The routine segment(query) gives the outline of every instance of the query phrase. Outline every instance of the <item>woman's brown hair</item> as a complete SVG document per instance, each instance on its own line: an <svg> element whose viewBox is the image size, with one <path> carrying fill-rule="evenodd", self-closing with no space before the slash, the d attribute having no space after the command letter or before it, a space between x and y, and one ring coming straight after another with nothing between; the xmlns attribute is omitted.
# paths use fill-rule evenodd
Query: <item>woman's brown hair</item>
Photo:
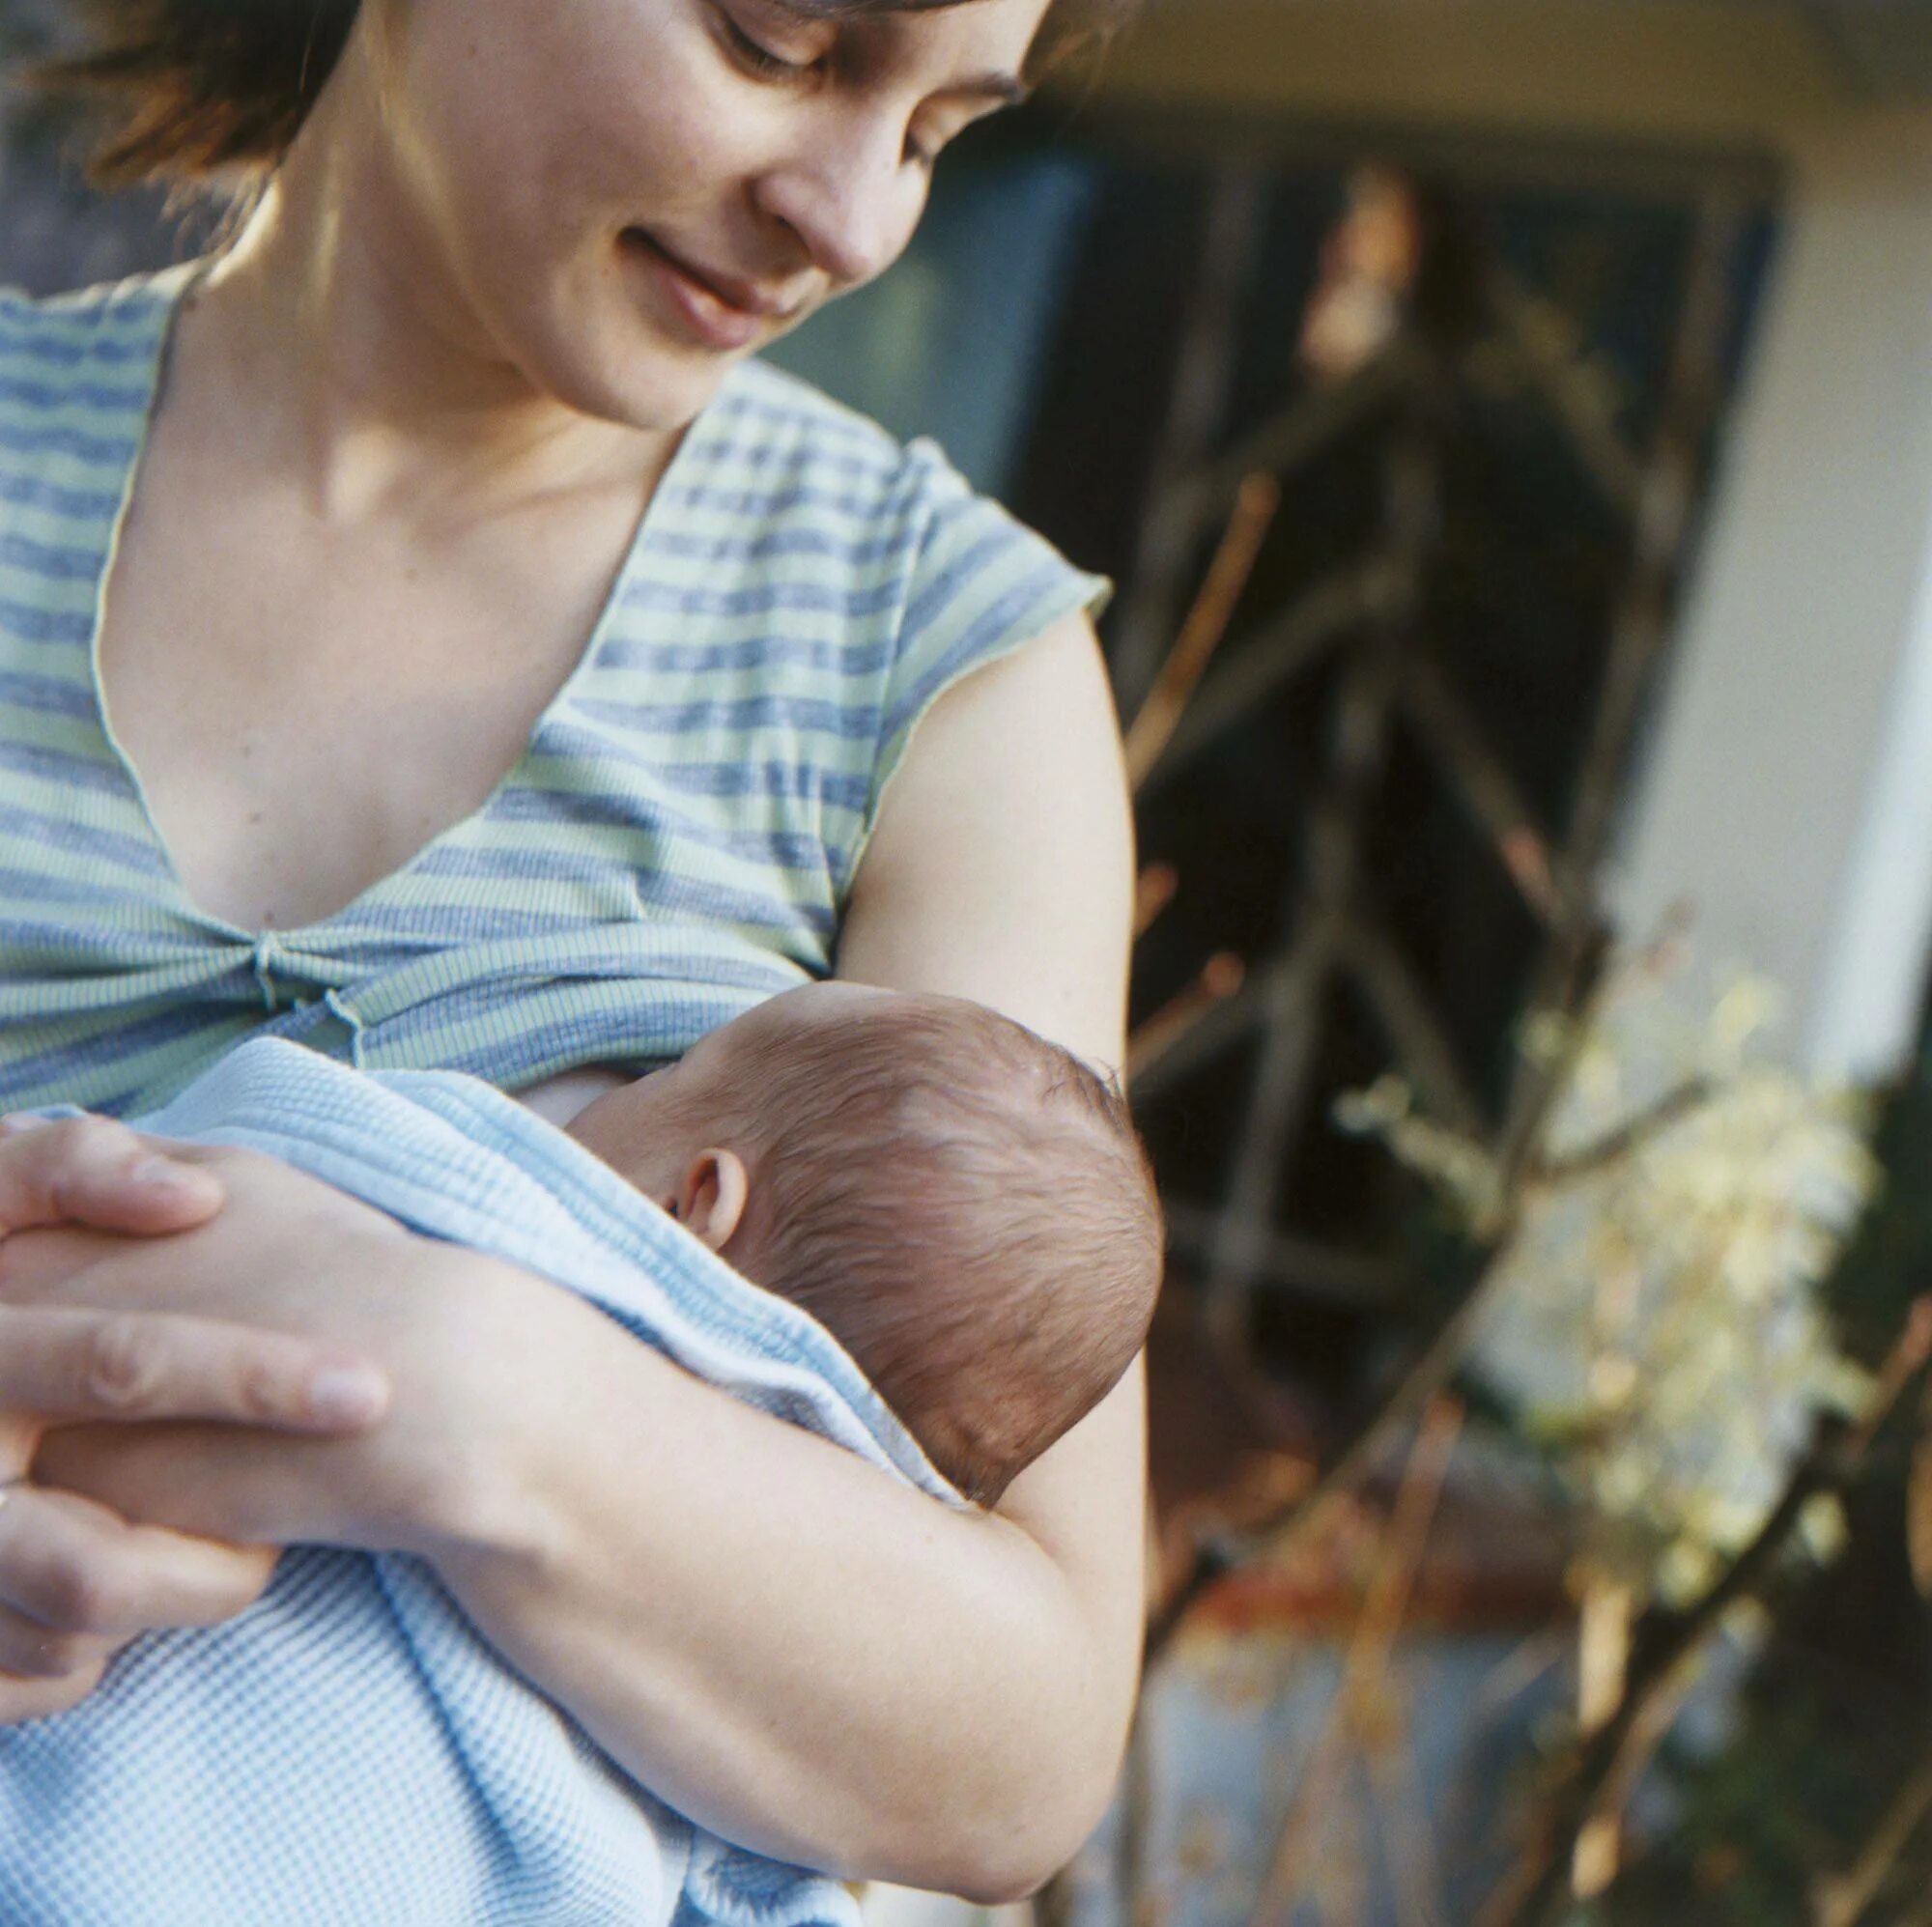
<svg viewBox="0 0 1932 1927"><path fill-rule="evenodd" d="M261 174L275 167L287 153L347 45L361 0L75 0L85 29L79 50L38 63L24 78L38 92L83 98L106 109L111 126L86 164L89 182L108 189L149 181L200 182L223 173ZM1137 0L1054 0L1034 57L1036 69L1102 43ZM961 0L789 0L801 12L831 17L961 4Z"/></svg>

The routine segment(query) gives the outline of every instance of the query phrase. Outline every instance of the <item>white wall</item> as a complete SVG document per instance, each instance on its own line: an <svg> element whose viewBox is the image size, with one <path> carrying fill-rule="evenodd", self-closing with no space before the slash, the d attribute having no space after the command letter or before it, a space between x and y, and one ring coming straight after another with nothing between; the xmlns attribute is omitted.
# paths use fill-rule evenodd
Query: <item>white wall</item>
<svg viewBox="0 0 1932 1927"><path fill-rule="evenodd" d="M1640 936L1680 900L1694 906L1699 950L1717 966L1744 964L1774 976L1793 997L1796 1042L1818 1067L1862 1074L1885 1070L1912 1043L1932 929L1932 113L1871 118L1812 135L1797 146L1788 232L1719 475L1714 512L1624 848L1617 906L1627 931Z"/></svg>

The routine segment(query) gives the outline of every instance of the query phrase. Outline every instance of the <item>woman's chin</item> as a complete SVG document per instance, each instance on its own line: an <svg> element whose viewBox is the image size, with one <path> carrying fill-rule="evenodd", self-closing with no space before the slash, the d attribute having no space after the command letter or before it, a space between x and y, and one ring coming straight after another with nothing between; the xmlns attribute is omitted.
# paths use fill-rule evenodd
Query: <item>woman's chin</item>
<svg viewBox="0 0 1932 1927"><path fill-rule="evenodd" d="M632 315L622 326L600 329L594 344L554 358L549 376L538 384L557 402L579 413L654 434L675 434L688 427L713 399L741 356L697 354L668 342Z"/></svg>

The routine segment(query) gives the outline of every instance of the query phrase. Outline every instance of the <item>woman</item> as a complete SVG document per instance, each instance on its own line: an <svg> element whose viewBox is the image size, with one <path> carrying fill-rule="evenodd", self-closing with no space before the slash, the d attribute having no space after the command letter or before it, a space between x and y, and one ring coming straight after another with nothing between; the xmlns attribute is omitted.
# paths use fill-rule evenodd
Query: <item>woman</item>
<svg viewBox="0 0 1932 1927"><path fill-rule="evenodd" d="M322 928L479 815L534 744L665 496L711 512L674 468L739 394L739 362L816 306L884 269L909 240L937 150L1008 99L1072 23L1036 0L901 10L865 0L383 0L298 7L300 63L265 88L263 51L291 42L283 9L155 0L99 10L148 49L127 157L134 168L278 161L236 241L168 296L141 447L97 599L91 679L177 920L240 942L263 988L255 1024L334 1021L355 993L285 991L286 931ZM525 1274L411 1238L281 1167L228 1154L160 1165L120 1127L98 1121L0 1138L0 1366L12 1476L0 1530L0 1718L26 1719L77 1702L128 1637L239 1612L268 1577L258 1544L308 1540L427 1555L493 1643L645 1784L725 1838L819 1868L1000 1899L1036 1887L1090 1828L1108 1794L1132 1697L1140 1612L1141 1392L1129 1381L981 1518L952 1518L827 1448L714 1396ZM1036 634L996 638L876 770L834 900L837 971L854 979L978 997L1097 1061L1120 1061L1131 849L1117 741L1085 601L1061 582ZM69 977L0 982L0 1087L15 1104L52 1094L4 1080L12 1047L125 992L129 975L76 965ZM903 614L964 592L982 551L969 544ZM8 912L17 933L68 916L52 884ZM922 527L951 527L958 505L925 465ZM19 1483L51 1421L111 1421L71 1435ZM812 460L866 468L826 417ZM592 1022L579 1063L625 1054ZM107 1045L70 1058L105 1077ZM173 30L193 62L156 60Z"/></svg>

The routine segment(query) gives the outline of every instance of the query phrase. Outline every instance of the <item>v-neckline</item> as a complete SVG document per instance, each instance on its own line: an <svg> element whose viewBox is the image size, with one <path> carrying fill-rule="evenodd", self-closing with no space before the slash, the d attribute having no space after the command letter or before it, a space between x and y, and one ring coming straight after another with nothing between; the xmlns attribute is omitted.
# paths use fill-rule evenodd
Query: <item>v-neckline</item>
<svg viewBox="0 0 1932 1927"><path fill-rule="evenodd" d="M137 804L142 826L182 911L194 921L235 942L300 949L302 937L353 920L356 912L401 886L440 849L460 839L522 781L539 740L595 666L653 544L662 503L719 412L718 405L737 371L733 368L683 435L643 505L600 609L572 666L528 729L517 756L482 803L430 836L401 863L327 914L294 925L252 928L208 911L193 899L156 817L138 770L113 730L100 662L106 598L123 536L132 509L158 411L180 316L187 297L212 263L211 256L150 276L145 289L156 300L151 354L142 367L143 386L129 392L130 444L92 585L87 676L97 728Z"/></svg>

